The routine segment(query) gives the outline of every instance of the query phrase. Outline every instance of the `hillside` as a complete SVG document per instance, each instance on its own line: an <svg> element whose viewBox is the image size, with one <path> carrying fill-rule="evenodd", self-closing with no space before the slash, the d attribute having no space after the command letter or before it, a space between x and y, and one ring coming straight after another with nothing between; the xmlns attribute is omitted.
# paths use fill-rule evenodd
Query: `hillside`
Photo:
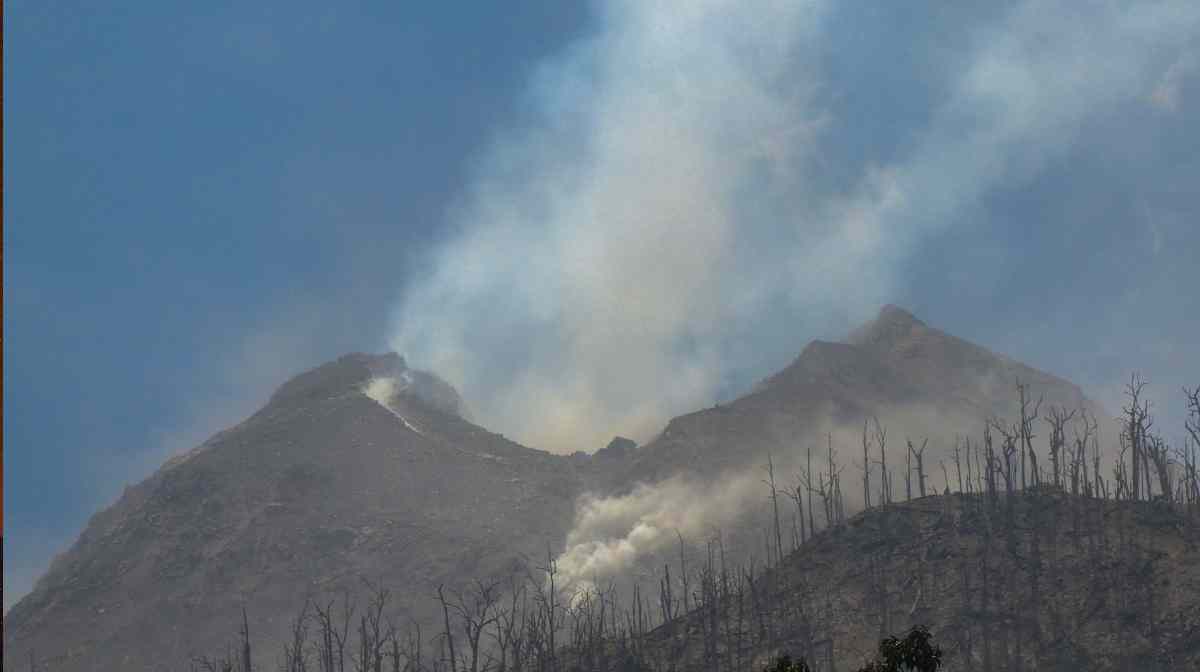
<svg viewBox="0 0 1200 672"><path fill-rule="evenodd" d="M1069 409L1083 408L1099 421L1106 441L1113 441L1117 431L1108 413L1086 397L1076 385L929 326L901 308L888 305L873 320L853 331L843 343L816 341L809 343L792 363L733 402L676 418L640 453L627 481L663 477L682 467L699 476L711 476L762 462L768 452L793 456L809 446L823 446L830 431L847 452L858 443L864 418L877 417L889 431L895 445L902 446L905 439L931 438L930 463L951 456L954 435L979 436L988 417L1013 419L1019 416L1015 384L1026 384L1034 397L1043 397L1043 411L1053 405Z"/></svg>
<svg viewBox="0 0 1200 672"><path fill-rule="evenodd" d="M56 670L175 669L194 652L221 650L234 632L234 616L248 604L251 630L265 641L278 641L286 630L286 617L306 595L360 590L363 580L405 588L397 606L411 617L428 621L427 597L437 583L504 570L527 554L544 555L546 546L561 539L571 522L573 498L587 486L588 464L526 448L480 428L451 413L454 397L440 386L393 387L387 409L365 393L370 380L423 380L397 356L349 355L286 382L260 412L165 466L144 482L127 490L113 506L95 515L79 539L5 618L5 669L12 669L32 651Z"/></svg>
<svg viewBox="0 0 1200 672"><path fill-rule="evenodd" d="M926 624L946 654L945 670L1200 670L1200 521L1159 503L1097 500L1045 489L993 500L977 495L933 496L870 510L818 535L750 585L743 574L716 575L714 597L688 615L658 627L649 634L646 661L677 661L680 670L757 669L770 657L785 652L817 661L817 669L854 670L871 657L880 638Z"/></svg>
<svg viewBox="0 0 1200 672"><path fill-rule="evenodd" d="M171 670L194 654L221 651L234 638L243 606L266 665L274 665L275 647L286 638L289 621L306 599L363 593L366 583L393 589L393 620L437 631L444 615L431 599L436 586L465 587L471 579L520 575L575 542L606 556L613 572L631 572L655 586L665 538L674 539L678 526L662 506L710 502L684 532L696 550L711 527L724 525L730 565L763 555L765 498L759 482L762 463L772 454L785 491L809 450L834 449L841 468L852 465L865 419L875 417L889 430L888 459L904 461L905 438L931 438L925 469L934 492L945 486L933 466L952 455L954 433L977 436L990 416L1016 417L1015 382L1020 380L1049 404L1086 408L1103 423L1105 416L1074 385L932 328L901 309L888 307L842 343L812 342L791 364L734 402L675 418L645 447L621 440L596 455L559 456L528 448L473 424L458 392L432 374L412 369L398 355L349 355L291 379L254 415L168 463L91 520L78 540L6 616L4 665L27 661L31 651L58 670ZM634 517L608 520L582 535L578 505L583 494L603 503L633 493L650 493ZM659 484L681 475L705 489L682 492L683 500L657 499ZM657 521L658 545L643 554L632 535L646 539L647 521ZM729 498L723 488L733 475L754 488ZM847 485L839 490L849 510L858 509L858 489ZM607 579L590 563L579 578Z"/></svg>

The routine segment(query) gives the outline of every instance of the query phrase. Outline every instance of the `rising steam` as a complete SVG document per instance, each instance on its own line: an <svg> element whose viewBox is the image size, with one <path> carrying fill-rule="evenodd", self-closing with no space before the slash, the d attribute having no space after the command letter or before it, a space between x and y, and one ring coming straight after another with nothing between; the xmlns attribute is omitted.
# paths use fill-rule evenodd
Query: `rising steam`
<svg viewBox="0 0 1200 672"><path fill-rule="evenodd" d="M753 499L762 497L764 485L752 474L748 472L722 480L717 485L696 483L677 477L654 485L640 485L627 495L614 497L585 496L578 504L575 523L567 538L566 548L556 561L564 586L571 590L589 586L593 579L620 576L638 559L665 550L675 543L679 535L690 541L709 535L716 528L735 521Z"/></svg>
<svg viewBox="0 0 1200 672"><path fill-rule="evenodd" d="M866 164L853 184L817 187L822 132L836 123L827 103L841 83L823 81L819 54L831 6L822 0L596 2L594 34L540 69L527 90L531 118L498 134L453 213L455 229L425 273L407 288L397 314L392 347L451 381L467 396L482 423L550 451L594 450L617 432L645 440L671 415L711 403L732 377L765 374L789 358L813 335L834 336L895 294L901 265L924 239L961 220L989 188L1026 179L1069 147L1087 116L1121 101L1144 101L1200 21L1200 4L1183 0L1125 4L1109 3L1083 13L1069 3L1022 2L964 40L963 69L951 71L917 143L883 167Z"/></svg>
<svg viewBox="0 0 1200 672"><path fill-rule="evenodd" d="M411 431L424 436L424 433L402 414L397 410L393 403L396 395L405 390L411 385L412 377L407 371L402 371L396 376L374 377L367 382L362 389L363 394L374 401L394 415L401 421L403 425Z"/></svg>

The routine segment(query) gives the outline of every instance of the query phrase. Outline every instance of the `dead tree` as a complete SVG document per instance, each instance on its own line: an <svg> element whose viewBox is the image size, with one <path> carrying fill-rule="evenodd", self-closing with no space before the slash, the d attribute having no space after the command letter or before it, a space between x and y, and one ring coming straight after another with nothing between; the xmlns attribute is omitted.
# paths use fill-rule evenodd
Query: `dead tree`
<svg viewBox="0 0 1200 672"><path fill-rule="evenodd" d="M525 582L518 582L517 576L509 576L508 607L497 612L498 626L493 634L500 657L497 672L506 672L510 669L519 672L525 669L527 633L525 629L528 624L527 615L527 595Z"/></svg>
<svg viewBox="0 0 1200 672"><path fill-rule="evenodd" d="M367 605L360 617L358 627L358 653L353 657L357 672L381 672L386 651L389 641L388 630L384 613L391 596L391 590L376 586L364 580L369 596Z"/></svg>
<svg viewBox="0 0 1200 672"><path fill-rule="evenodd" d="M1092 440L1093 456L1092 454L1093 483L1097 498L1104 499L1109 498L1109 488L1101 473L1100 464L1101 459L1098 436L1093 435Z"/></svg>
<svg viewBox="0 0 1200 672"><path fill-rule="evenodd" d="M437 596L442 608L444 620L444 626L443 635L445 643L449 653L449 664L451 672L457 672L457 657L454 638L454 630L451 625L450 614L450 602L445 594L444 585L440 583L437 588Z"/></svg>
<svg viewBox="0 0 1200 672"><path fill-rule="evenodd" d="M891 503L891 490L890 483L891 479L887 468L886 459L886 431L880 424L877 417L873 417L875 428L875 442L879 449L879 462L881 469L880 504L885 506Z"/></svg>
<svg viewBox="0 0 1200 672"><path fill-rule="evenodd" d="M1142 482L1148 468L1148 462L1145 455L1144 438L1150 426L1148 401L1142 401L1141 396L1146 384L1135 372L1126 387L1126 395L1130 402L1123 410L1125 420L1121 436L1131 454L1130 480L1129 482L1130 496L1135 500L1142 498ZM1145 496L1149 497L1148 487Z"/></svg>
<svg viewBox="0 0 1200 672"><path fill-rule="evenodd" d="M545 656L548 660L548 667L553 672L557 672L558 668L557 651L558 653L557 633L561 626L559 617L562 607L559 601L557 581L557 564L549 548L547 548L547 564L539 568L545 576L545 582L534 583L536 590L535 601L539 608L541 623L545 633L544 638Z"/></svg>
<svg viewBox="0 0 1200 672"><path fill-rule="evenodd" d="M1200 504L1200 477L1197 464L1200 451L1200 446L1189 438L1184 439L1183 447L1177 450L1177 455L1183 468L1179 483L1180 493L1177 500L1182 503L1188 512L1194 512Z"/></svg>
<svg viewBox="0 0 1200 672"><path fill-rule="evenodd" d="M243 622L241 632L241 670L244 672L251 672L251 648L247 612L244 604L242 608Z"/></svg>
<svg viewBox="0 0 1200 672"><path fill-rule="evenodd" d="M318 603L313 604L319 632L318 649L318 661L321 672L344 672L346 647L349 639L349 627L355 608L351 603L348 593L344 593L340 624L335 618L332 600L324 606Z"/></svg>
<svg viewBox="0 0 1200 672"><path fill-rule="evenodd" d="M308 626L310 621L309 610L310 600L306 600L299 613L293 620L290 627L291 640L284 643L284 669L288 672L307 672L309 660L308 635Z"/></svg>
<svg viewBox="0 0 1200 672"><path fill-rule="evenodd" d="M1130 499L1133 493L1136 489L1136 485L1131 489L1125 466L1125 457L1129 450L1129 443L1124 434L1119 437L1119 449L1117 461L1113 468L1113 476L1116 489L1115 491L1117 500Z"/></svg>
<svg viewBox="0 0 1200 672"><path fill-rule="evenodd" d="M813 494L816 494L820 499L822 506L822 510L826 517L826 529L832 524L830 514L830 491L827 487L824 473L817 473L818 478L815 487L809 473L805 472L798 475L797 477L807 491L810 501ZM768 567L770 560L770 555L768 551ZM812 514L812 508L810 504L810 517ZM814 525L814 535L815 533L815 523Z"/></svg>
<svg viewBox="0 0 1200 672"><path fill-rule="evenodd" d="M905 487L906 501L911 501L912 497L911 477L912 471L912 446L911 441L906 440L908 450L905 451L906 466L905 475Z"/></svg>
<svg viewBox="0 0 1200 672"><path fill-rule="evenodd" d="M1005 481L1005 488L1007 496L1011 498L1015 492L1018 478L1017 469L1023 467L1024 458L1022 454L1020 465L1015 457L1019 449L1019 442L1021 438L1021 430L1019 425L1015 425L1010 428L1003 422L995 418L989 421L990 426L1001 435L1001 450L1003 458L1003 468L1001 473Z"/></svg>
<svg viewBox="0 0 1200 672"><path fill-rule="evenodd" d="M830 431L827 435L828 465L828 476L830 487L833 521L838 523L842 522L844 515L844 508L842 500L842 494L840 486L840 482L842 467L836 464L834 460L834 453L832 445L832 435Z"/></svg>
<svg viewBox="0 0 1200 672"><path fill-rule="evenodd" d="M1148 434L1145 438L1145 450L1157 477L1161 496L1170 504L1174 490L1172 479L1170 452L1168 444L1157 434Z"/></svg>
<svg viewBox="0 0 1200 672"><path fill-rule="evenodd" d="M1181 490L1179 500L1189 512L1200 510L1200 479L1197 472L1197 458L1200 451L1200 384L1194 389L1183 388L1186 403L1187 413L1184 424L1186 433L1182 447L1176 450L1183 469L1179 486Z"/></svg>
<svg viewBox="0 0 1200 672"><path fill-rule="evenodd" d="M959 494L965 494L963 487L964 487L962 468L960 449L960 441L958 436L956 434L954 448L954 462L956 470L956 477ZM968 473L968 484L969 482L969 471Z"/></svg>
<svg viewBox="0 0 1200 672"><path fill-rule="evenodd" d="M918 477L918 487L920 497L926 497L926 480L923 463L924 453L928 443L927 437L923 441L920 449L915 449L911 441L907 441L908 452L916 462L916 469Z"/></svg>
<svg viewBox="0 0 1200 672"><path fill-rule="evenodd" d="M404 672L424 672L425 670L422 648L423 641L420 623L414 619L410 623L410 627L406 634L403 653L405 660ZM399 644L399 638L394 636L393 641Z"/></svg>
<svg viewBox="0 0 1200 672"><path fill-rule="evenodd" d="M986 490L989 503L994 509L998 490L996 476L998 469L998 459L995 452L991 432L991 426L988 422L984 428L984 445L986 465L985 479Z"/></svg>
<svg viewBox="0 0 1200 672"><path fill-rule="evenodd" d="M334 651L333 636L332 601L324 607L318 602L313 602L314 615L317 625L317 638L316 648L318 667L319 672L336 672L333 661Z"/></svg>
<svg viewBox="0 0 1200 672"><path fill-rule="evenodd" d="M1081 408L1078 422L1073 423L1074 447L1072 458L1071 477L1073 494L1082 494L1086 497L1091 497L1093 489L1088 477L1088 467L1087 450L1097 430L1098 425L1096 419L1089 416L1086 409Z"/></svg>
<svg viewBox="0 0 1200 672"><path fill-rule="evenodd" d="M317 644L317 661L322 672L346 672L346 649L350 633L350 622L354 617L355 606L350 603L350 593L342 593L342 603L341 624L336 621L334 611L334 601L330 601L324 607L317 602L313 602L313 610L316 614L319 637Z"/></svg>
<svg viewBox="0 0 1200 672"><path fill-rule="evenodd" d="M1182 448L1177 449L1177 456L1183 469L1179 482L1180 493L1178 500L1189 512L1200 511L1200 474L1198 474L1198 457L1200 457L1200 384L1194 389L1183 388L1186 403L1187 413L1184 424L1187 434L1184 438Z"/></svg>
<svg viewBox="0 0 1200 672"><path fill-rule="evenodd" d="M679 545L680 565L680 574L682 591L683 609L684 614L688 613L691 609L689 599L689 584L688 573L686 563L686 548L684 540L678 529L676 530Z"/></svg>
<svg viewBox="0 0 1200 672"><path fill-rule="evenodd" d="M862 435L862 443L863 457L862 461L864 510L870 509L871 505L870 488L870 469L869 450L871 442L868 430L868 421L864 419Z"/></svg>
<svg viewBox="0 0 1200 672"><path fill-rule="evenodd" d="M816 486L813 485L810 473L804 473L797 476L798 480L808 491L810 495L815 494L821 499L822 507L826 521L826 527L829 528L844 519L844 507L842 493L840 486L840 476L843 468L835 463L831 435L828 433L827 472L819 473ZM810 517L812 512L810 503Z"/></svg>
<svg viewBox="0 0 1200 672"><path fill-rule="evenodd" d="M812 447L810 442L807 448L807 465L804 476L808 497L809 530L810 536L815 536L815 522L813 510L813 502L812 498L813 490L811 486L812 464ZM769 564L769 558L767 560Z"/></svg>
<svg viewBox="0 0 1200 672"><path fill-rule="evenodd" d="M1032 440L1035 436L1032 432L1034 422L1038 419L1040 407L1042 403L1042 397L1039 397L1032 410L1029 409L1028 386L1023 384L1018 379L1017 384L1020 412L1020 419L1019 434L1021 445L1021 486L1023 491L1027 488L1026 471L1026 457L1028 453L1030 470L1030 480L1035 486L1039 480L1039 473L1037 463L1036 454L1033 449Z"/></svg>
<svg viewBox="0 0 1200 672"><path fill-rule="evenodd" d="M797 510L797 518L799 525L799 529L800 543L802 544L806 541L805 532L804 507L804 481L798 473L796 476L796 484L784 494L796 504Z"/></svg>
<svg viewBox="0 0 1200 672"><path fill-rule="evenodd" d="M1183 391L1185 396L1188 415L1185 421L1185 429L1188 433L1193 444L1200 447L1200 385L1197 385L1194 389L1190 390L1184 386Z"/></svg>
<svg viewBox="0 0 1200 672"><path fill-rule="evenodd" d="M664 576L660 581L660 611L663 622L669 622L674 619L676 613L671 580L669 563L664 563Z"/></svg>
<svg viewBox="0 0 1200 672"><path fill-rule="evenodd" d="M499 596L498 582L485 583L476 579L472 584L468 596L456 591L454 600L450 602L450 609L456 612L469 652L469 658L465 658L463 668L467 672L479 672L479 667L481 650L480 646L484 632L495 625L499 620L495 610Z"/></svg>
<svg viewBox="0 0 1200 672"><path fill-rule="evenodd" d="M763 482L769 486L773 512L774 531L776 543L777 562L782 564L783 556L783 552L781 528L780 523L778 501L778 491L776 485L774 474L773 460L772 456L768 453L768 463L766 468L768 475L768 479Z"/></svg>
<svg viewBox="0 0 1200 672"><path fill-rule="evenodd" d="M1051 406L1048 412L1048 417L1044 419L1050 426L1051 432L1049 442L1049 446L1052 465L1052 472L1053 484L1055 488L1064 489L1063 484L1061 461L1065 454L1066 439L1065 434L1065 426L1077 415L1075 410L1068 412L1061 407Z"/></svg>
<svg viewBox="0 0 1200 672"><path fill-rule="evenodd" d="M967 474L966 481L967 493L971 494L982 490L982 486L976 488L976 475L979 470L977 457L974 461L974 469L973 471L972 448L969 436L965 436L963 441Z"/></svg>

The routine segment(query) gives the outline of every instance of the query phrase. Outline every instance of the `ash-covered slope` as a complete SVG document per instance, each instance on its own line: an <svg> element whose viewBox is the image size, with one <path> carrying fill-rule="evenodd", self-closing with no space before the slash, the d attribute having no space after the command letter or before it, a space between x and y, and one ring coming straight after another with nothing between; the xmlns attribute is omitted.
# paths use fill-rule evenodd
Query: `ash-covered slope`
<svg viewBox="0 0 1200 672"><path fill-rule="evenodd" d="M670 662L682 670L761 669L772 657L786 653L816 662L816 669L858 670L873 657L880 639L923 624L945 653L943 670L1167 671L1200 669L1200 525L1195 515L1159 503L1101 500L1039 488L1007 500L977 495L938 495L871 509L848 520L845 526L823 531L769 572L760 573L752 586L735 574L721 598L650 633L645 659Z"/></svg>
<svg viewBox="0 0 1200 672"><path fill-rule="evenodd" d="M812 341L791 364L736 401L672 419L663 432L640 451L627 479L658 480L682 468L698 477L709 478L764 461L768 451L788 464L810 448L823 456L830 435L843 465L856 455L864 419L877 418L887 431L889 451L903 461L906 437L918 444L929 438L928 465L950 457L956 434L978 438L988 417L1014 421L1019 417L1016 382L1026 385L1032 402L1042 397L1042 418L1052 404L1068 409L1083 408L1100 422L1102 441L1116 441L1108 415L1072 383L928 326L900 307L884 306L876 319L853 331L843 343Z"/></svg>
<svg viewBox="0 0 1200 672"><path fill-rule="evenodd" d="M433 628L431 588L510 570L521 557L561 551L574 519L576 498L586 491L627 492L636 482L653 482L680 473L707 478L760 465L769 451L786 479L807 447L824 448L830 431L842 465L850 464L864 417L877 416L889 431L889 453L903 461L903 439L930 437L929 466L948 453L954 432L978 434L988 416L1016 417L1014 382L1019 378L1048 403L1085 407L1104 418L1075 386L924 325L902 310L890 307L843 343L813 342L789 366L734 403L674 418L654 441L640 449L620 440L596 457L553 455L518 445L466 421L463 402L452 388L432 375L409 369L399 356L349 355L286 382L258 413L168 464L93 518L82 535L6 618L4 663L15 666L33 651L60 670L175 669L192 654L221 651L234 636L243 604L260 651L275 656L288 624L306 597L360 590L363 578L393 589L401 614ZM744 539L760 545L759 528L746 527ZM762 523L753 510L744 519Z"/></svg>
<svg viewBox="0 0 1200 672"><path fill-rule="evenodd" d="M56 670L177 669L194 653L222 652L234 634L242 604L248 605L251 630L273 657L287 624L307 595L361 589L362 577L397 590L399 604L419 620L427 620L431 586L502 571L524 554L544 555L548 543L559 543L571 521L574 497L584 488L589 463L526 448L480 428L455 415L462 405L453 389L433 376L412 370L395 354L382 356L350 355L291 379L278 390L262 410L185 455L172 460L146 481L127 490L115 505L95 515L81 536L5 619L4 665L12 670L33 651Z"/></svg>

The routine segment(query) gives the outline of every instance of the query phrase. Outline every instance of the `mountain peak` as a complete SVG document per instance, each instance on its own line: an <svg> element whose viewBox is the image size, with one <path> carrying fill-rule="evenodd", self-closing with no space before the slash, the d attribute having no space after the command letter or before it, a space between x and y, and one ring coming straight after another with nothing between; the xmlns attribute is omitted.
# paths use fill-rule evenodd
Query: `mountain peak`
<svg viewBox="0 0 1200 672"><path fill-rule="evenodd" d="M315 397L328 397L362 385L372 378L396 376L407 369L404 358L393 352L376 355L361 353L351 353L293 377L279 387L270 399L271 403Z"/></svg>
<svg viewBox="0 0 1200 672"><path fill-rule="evenodd" d="M390 381L387 396L397 395L416 399L430 408L467 419L469 416L462 398L453 386L432 372L410 368L403 357L393 351L381 354L351 353L293 377L279 387L270 399L269 404L292 403L331 398L352 390L362 390L372 381L383 380Z"/></svg>
<svg viewBox="0 0 1200 672"><path fill-rule="evenodd" d="M890 348L914 332L926 328L926 324L904 308L891 304L887 304L881 308L876 318L852 331L846 339L847 343L858 346Z"/></svg>
<svg viewBox="0 0 1200 672"><path fill-rule="evenodd" d="M901 322L911 324L924 325L924 323L907 310L899 306L892 304L886 304L881 308L876 320L878 322L890 322L899 323Z"/></svg>

